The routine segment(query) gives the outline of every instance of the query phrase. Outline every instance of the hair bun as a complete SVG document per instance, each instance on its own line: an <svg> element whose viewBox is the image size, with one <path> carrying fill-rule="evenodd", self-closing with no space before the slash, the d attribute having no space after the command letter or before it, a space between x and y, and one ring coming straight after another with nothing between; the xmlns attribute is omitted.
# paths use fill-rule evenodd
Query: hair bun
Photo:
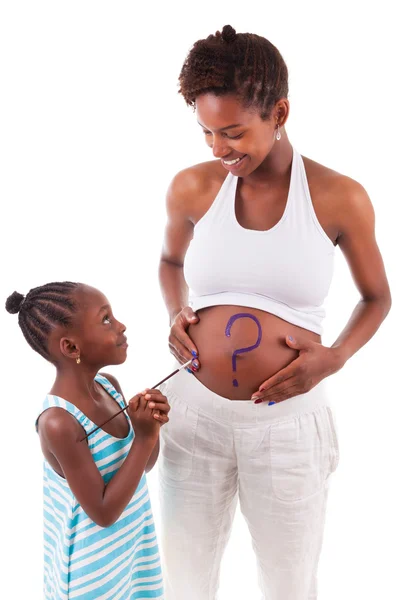
<svg viewBox="0 0 400 600"><path fill-rule="evenodd" d="M24 301L25 297L21 294L15 291L7 298L5 307L8 312L12 314L15 314L19 312L22 304Z"/></svg>
<svg viewBox="0 0 400 600"><path fill-rule="evenodd" d="M225 25L222 30L221 36L224 41L228 43L234 42L237 38L237 34L235 30L232 26L229 25Z"/></svg>

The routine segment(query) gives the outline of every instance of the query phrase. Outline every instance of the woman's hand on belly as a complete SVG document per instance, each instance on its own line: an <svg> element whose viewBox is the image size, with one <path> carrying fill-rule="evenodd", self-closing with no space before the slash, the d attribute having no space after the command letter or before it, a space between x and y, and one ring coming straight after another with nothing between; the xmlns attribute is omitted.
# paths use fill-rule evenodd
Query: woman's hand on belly
<svg viewBox="0 0 400 600"><path fill-rule="evenodd" d="M286 336L286 344L291 348L299 351L299 356L288 365L269 378L261 384L258 391L250 398L257 403L265 402L272 403L278 403L300 394L306 393L326 377L336 372L343 366L335 349L324 346L319 342L308 339L300 335L295 338L291 336Z"/></svg>
<svg viewBox="0 0 400 600"><path fill-rule="evenodd" d="M196 371L200 368L200 364L198 360L198 349L187 333L189 326L197 324L199 321L199 316L188 306L182 309L176 316L171 326L169 338L169 345L171 353L175 356L179 363L183 364L191 359L193 360L192 369Z"/></svg>
<svg viewBox="0 0 400 600"><path fill-rule="evenodd" d="M316 340L320 339L318 335L290 324L276 316L261 310L245 307L226 305L216 305L199 310L199 322L189 327L187 332L198 350L201 358L201 370L195 375L203 385L218 395L234 400L249 400L252 396L267 379L291 364L300 354L285 342L286 335L296 336L301 333L306 337Z"/></svg>

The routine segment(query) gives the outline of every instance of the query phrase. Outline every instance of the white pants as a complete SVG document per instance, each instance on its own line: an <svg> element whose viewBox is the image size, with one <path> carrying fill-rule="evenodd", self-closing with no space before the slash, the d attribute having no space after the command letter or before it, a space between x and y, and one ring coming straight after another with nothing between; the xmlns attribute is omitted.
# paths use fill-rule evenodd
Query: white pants
<svg viewBox="0 0 400 600"><path fill-rule="evenodd" d="M265 600L315 600L317 596L316 573L321 548L329 478L337 466L339 455L334 419L321 383L307 393L271 406L266 403L256 405L253 401L231 401L210 391L193 376L183 370L163 385L162 390L171 403L170 422L161 429L161 449L159 462L161 514L161 541L163 553L166 600L214 600L217 594L221 559L229 537L238 499L250 531L258 565L260 586Z"/></svg>

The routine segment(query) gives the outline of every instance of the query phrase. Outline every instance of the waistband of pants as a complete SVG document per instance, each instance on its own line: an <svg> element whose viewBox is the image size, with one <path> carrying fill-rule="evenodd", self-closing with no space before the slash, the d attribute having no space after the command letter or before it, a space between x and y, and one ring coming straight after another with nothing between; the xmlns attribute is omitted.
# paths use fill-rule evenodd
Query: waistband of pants
<svg viewBox="0 0 400 600"><path fill-rule="evenodd" d="M253 400L231 400L213 392L201 383L196 376L182 370L162 385L160 389L168 398L168 394L176 397L193 409L207 415L214 420L229 422L238 426L243 426L284 420L302 414L313 412L324 406L330 406L325 382L321 382L309 391L270 406L265 402L255 404Z"/></svg>

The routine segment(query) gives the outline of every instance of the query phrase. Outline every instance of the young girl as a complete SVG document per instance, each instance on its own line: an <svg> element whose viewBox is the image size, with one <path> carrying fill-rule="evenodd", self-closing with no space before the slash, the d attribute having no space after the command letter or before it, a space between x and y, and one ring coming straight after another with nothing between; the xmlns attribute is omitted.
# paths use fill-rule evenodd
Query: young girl
<svg viewBox="0 0 400 600"><path fill-rule="evenodd" d="M45 559L44 592L45 599L126 600L163 597L163 586L157 542L145 475L154 465L158 455L160 426L168 421L169 406L166 398L158 390L148 389L129 400L127 412L131 421L122 413L91 435L87 436L97 425L102 423L126 405L119 384L113 376L98 373L104 365L124 363L128 346L124 325L115 319L108 301L100 291L82 284L64 282L49 284L32 289L25 297L15 292L7 299L6 308L10 313L19 313L19 324L26 339L32 348L53 364L57 370L56 379L36 423L44 456L44 555Z"/></svg>

